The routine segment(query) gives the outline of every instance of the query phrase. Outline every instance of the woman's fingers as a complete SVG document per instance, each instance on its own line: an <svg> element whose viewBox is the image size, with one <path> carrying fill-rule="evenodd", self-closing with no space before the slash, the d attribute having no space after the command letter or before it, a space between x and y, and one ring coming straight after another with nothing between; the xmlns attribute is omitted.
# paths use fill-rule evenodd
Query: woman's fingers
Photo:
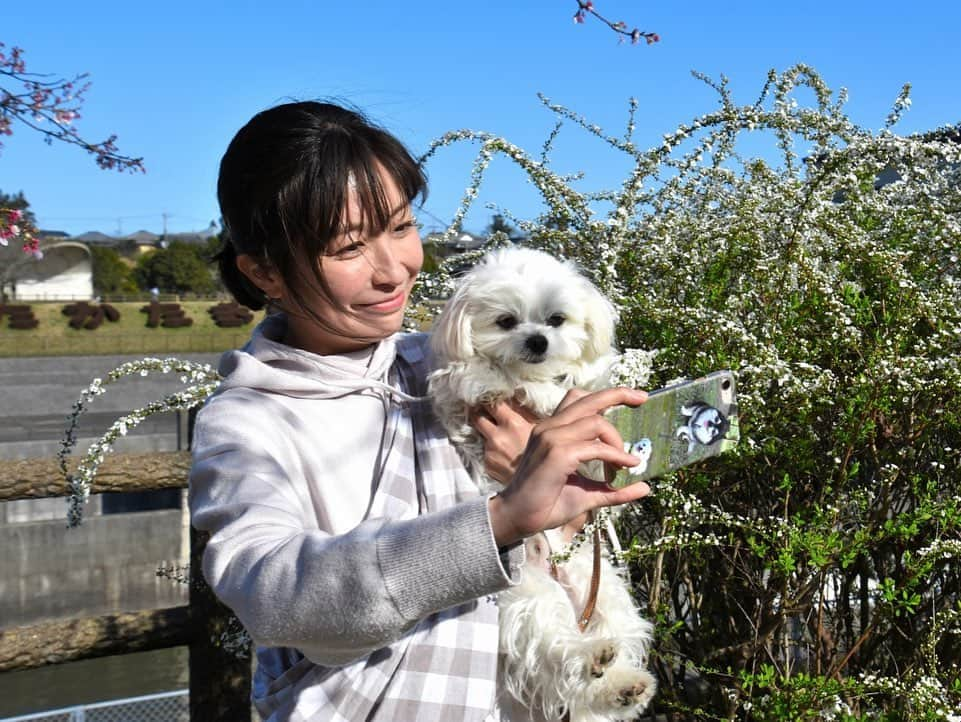
<svg viewBox="0 0 961 722"><path fill-rule="evenodd" d="M623 441L619 446L597 440L589 448L585 448L579 462L580 463L593 460L597 460L621 467L625 467L629 468L638 465L642 461L637 457L628 453L623 450ZM621 438L618 433L617 438Z"/></svg>
<svg viewBox="0 0 961 722"><path fill-rule="evenodd" d="M597 416L609 408L618 405L637 406L647 401L647 393L641 390L624 387L614 387L589 393L576 389L570 390L565 396L550 419L558 425L570 422L576 417L593 414Z"/></svg>
<svg viewBox="0 0 961 722"><path fill-rule="evenodd" d="M575 477L568 481L569 485L579 487L595 498L594 508L605 506L614 506L638 500L648 495L651 490L649 485L645 482L639 482L618 489L614 489L601 483L579 477Z"/></svg>
<svg viewBox="0 0 961 722"><path fill-rule="evenodd" d="M487 411L491 417L498 425L531 424L539 420L539 417L527 408L514 401L499 401L487 407Z"/></svg>
<svg viewBox="0 0 961 722"><path fill-rule="evenodd" d="M569 406L574 402L590 394L590 392L577 388L573 388L567 391L567 392L554 411L555 416L560 411Z"/></svg>
<svg viewBox="0 0 961 722"><path fill-rule="evenodd" d="M503 484L509 482L517 467L520 458L529 440L535 419L534 414L516 404L505 402L499 402L487 407L481 407L473 410L470 417L470 422L484 440L484 463L487 474Z"/></svg>
<svg viewBox="0 0 961 722"><path fill-rule="evenodd" d="M531 431L524 452L515 460L510 482L489 504L492 528L500 546L533 533L565 524L586 510L606 505L625 503L642 497L648 490L645 484L614 490L602 482L593 482L578 476L575 471L582 462L596 460L620 467L635 466L640 460L624 451L620 434L601 414L605 409L618 405L636 406L644 402L648 396L642 391L620 387L590 393L570 391L552 416L538 422ZM515 410L491 408L478 418L475 427L488 439L503 438ZM496 421L502 419L503 427Z"/></svg>
<svg viewBox="0 0 961 722"><path fill-rule="evenodd" d="M488 406L473 408L469 416L469 422L485 439L489 439L496 434L498 430L507 430L524 434L525 440L534 424L540 419L532 412L516 403L500 401Z"/></svg>
<svg viewBox="0 0 961 722"><path fill-rule="evenodd" d="M570 453L577 463L596 459L609 462L618 466L633 466L641 462L638 458L624 451L622 437L611 423L599 415L591 415L578 418L562 426L550 428L536 427L532 435L536 437L539 443Z"/></svg>
<svg viewBox="0 0 961 722"><path fill-rule="evenodd" d="M469 422L478 433L488 442L496 432L498 427L491 417L483 409L472 413L469 417Z"/></svg>

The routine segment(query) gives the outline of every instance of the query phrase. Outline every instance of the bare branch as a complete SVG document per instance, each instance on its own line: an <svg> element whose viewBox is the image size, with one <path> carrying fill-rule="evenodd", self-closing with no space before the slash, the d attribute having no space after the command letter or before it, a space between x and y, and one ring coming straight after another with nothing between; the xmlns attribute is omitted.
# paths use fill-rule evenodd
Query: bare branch
<svg viewBox="0 0 961 722"><path fill-rule="evenodd" d="M574 16L574 22L580 24L584 23L588 14L593 16L605 24L616 33L620 35L619 41L623 43L624 37L630 38L632 44L638 44L642 38L650 45L660 41L660 37L656 32L642 31L635 27L630 30L624 21L612 21L598 13L592 0L576 0L578 9Z"/></svg>

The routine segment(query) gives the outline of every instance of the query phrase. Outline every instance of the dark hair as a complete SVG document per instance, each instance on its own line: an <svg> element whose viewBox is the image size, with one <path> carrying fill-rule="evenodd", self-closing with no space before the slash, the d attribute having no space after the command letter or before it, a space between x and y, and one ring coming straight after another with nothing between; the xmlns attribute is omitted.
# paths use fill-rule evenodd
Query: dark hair
<svg viewBox="0 0 961 722"><path fill-rule="evenodd" d="M216 257L224 284L238 302L255 310L263 308L269 299L236 267L237 255L248 254L281 275L295 302L309 313L298 290L312 284L330 297L317 260L324 253L330 241L347 231L346 207L349 193L357 193L362 211L361 233L382 233L391 221L392 209L380 176L381 169L389 175L409 202L426 196L426 179L422 169L399 140L354 110L323 102L298 102L283 104L258 113L238 131L221 160L217 191L225 231L223 247Z"/></svg>

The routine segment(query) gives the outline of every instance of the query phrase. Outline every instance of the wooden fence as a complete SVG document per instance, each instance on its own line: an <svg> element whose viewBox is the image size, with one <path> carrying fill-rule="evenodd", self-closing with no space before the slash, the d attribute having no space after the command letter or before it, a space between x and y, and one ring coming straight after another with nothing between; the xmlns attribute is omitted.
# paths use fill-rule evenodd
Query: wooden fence
<svg viewBox="0 0 961 722"><path fill-rule="evenodd" d="M102 355L135 354L152 355L176 353L220 353L226 350L243 346L251 336L248 328L235 331L224 328L218 332L180 332L185 329L171 329L174 333L156 333L98 334L91 332L69 337L33 335L28 331L16 331L0 334L0 357Z"/></svg>
<svg viewBox="0 0 961 722"><path fill-rule="evenodd" d="M206 541L205 535L191 528L190 588L188 605L164 609L55 621L24 627L0 629L0 673L31 669L54 664L180 646L189 647L190 721L197 722L224 720L250 722L251 660L239 658L220 644L221 637L227 630L233 615L214 598L200 574L200 561ZM91 493L144 491L185 487L190 462L189 451L107 457ZM5 462L0 481L0 501L60 497L66 494L65 487L53 460L32 460Z"/></svg>

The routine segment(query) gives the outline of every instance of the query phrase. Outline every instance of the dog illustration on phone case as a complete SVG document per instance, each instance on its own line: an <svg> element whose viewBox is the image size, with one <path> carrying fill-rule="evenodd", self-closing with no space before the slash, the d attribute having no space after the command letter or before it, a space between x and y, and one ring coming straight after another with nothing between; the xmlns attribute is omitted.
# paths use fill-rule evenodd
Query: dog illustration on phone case
<svg viewBox="0 0 961 722"><path fill-rule="evenodd" d="M687 418L687 423L676 430L676 437L689 440L688 453L692 453L698 444L708 446L721 442L725 437L730 428L730 421L717 409L703 402L697 402L684 406L681 410L682 415Z"/></svg>
<svg viewBox="0 0 961 722"><path fill-rule="evenodd" d="M639 458L640 464L614 473L608 481L614 488L660 476L676 469L721 453L734 447L739 438L736 400L733 374L728 371L719 371L698 379L686 381L651 392L646 403L635 409L620 407L609 412L608 417L625 439L625 450Z"/></svg>

